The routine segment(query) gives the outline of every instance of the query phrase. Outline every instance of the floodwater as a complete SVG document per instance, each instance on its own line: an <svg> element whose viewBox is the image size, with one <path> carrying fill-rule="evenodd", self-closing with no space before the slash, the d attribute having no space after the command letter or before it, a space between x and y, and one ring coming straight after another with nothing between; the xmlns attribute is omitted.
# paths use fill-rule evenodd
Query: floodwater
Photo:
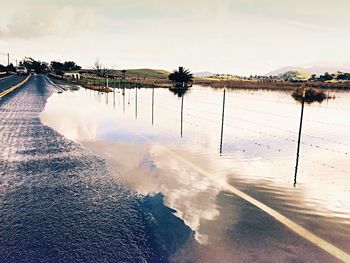
<svg viewBox="0 0 350 263"><path fill-rule="evenodd" d="M195 239L177 250L171 260L181 262L250 262L255 261L282 262L338 262L336 258L287 228L267 214L229 190L228 186L232 186L253 197L349 255L350 248L350 93L335 92L336 99L305 106L298 172L295 179L296 152L301 108L301 104L293 100L289 92L240 90L226 91L224 122L222 131L223 91L199 86L195 86L182 96L165 89L117 89L108 94L83 89L51 95L41 115L41 121L69 139L81 144L107 161L109 171L116 180L141 195L153 195L162 193L165 205L176 211L175 215L180 218L194 231Z"/></svg>

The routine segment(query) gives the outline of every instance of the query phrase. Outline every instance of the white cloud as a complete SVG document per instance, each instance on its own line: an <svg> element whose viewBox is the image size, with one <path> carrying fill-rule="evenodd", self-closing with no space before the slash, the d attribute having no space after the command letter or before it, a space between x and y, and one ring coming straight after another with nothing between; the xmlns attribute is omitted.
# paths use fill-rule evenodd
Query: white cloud
<svg viewBox="0 0 350 263"><path fill-rule="evenodd" d="M134 67L150 67L172 69L180 64L189 67L194 71L208 71L244 74L263 74L281 66L311 64L320 61L324 63L343 63L350 60L348 49L350 44L349 29L350 17L346 14L350 3L343 0L325 1L310 0L306 2L301 0L290 1L264 0L227 0L223 1L205 0L199 1L139 0L59 0L55 1L33 0L24 1L14 0L6 5L6 12L0 16L0 50L12 53L14 57L32 56L42 60L65 59L73 59L83 66L91 66L98 56L105 65L118 65L123 68Z"/></svg>
<svg viewBox="0 0 350 263"><path fill-rule="evenodd" d="M7 16L5 21L1 21L2 26L0 26L0 39L7 39L26 38L26 39L50 36L58 36L67 37L78 33L86 28L94 27L95 21L94 13L87 9L82 9L71 6L56 7L50 6L37 7L27 6L20 8L14 8L10 15Z"/></svg>

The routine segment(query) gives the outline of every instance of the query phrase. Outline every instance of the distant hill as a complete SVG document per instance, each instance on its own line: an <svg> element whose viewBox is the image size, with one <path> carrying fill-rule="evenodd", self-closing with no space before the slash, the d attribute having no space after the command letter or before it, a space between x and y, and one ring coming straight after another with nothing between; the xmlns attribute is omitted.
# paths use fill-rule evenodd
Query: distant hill
<svg viewBox="0 0 350 263"><path fill-rule="evenodd" d="M281 77L284 79L293 79L306 80L310 78L311 76L311 74L306 72L298 71L288 71L282 74L277 75Z"/></svg>
<svg viewBox="0 0 350 263"><path fill-rule="evenodd" d="M321 67L316 66L312 67L292 67L288 66L288 67L279 68L279 69L273 71L266 74L266 76L271 76L269 75L276 76L283 74L287 72L299 72L303 74L305 73L312 74L320 75L326 73L324 72L334 73L338 71L346 72L350 72L350 67Z"/></svg>
<svg viewBox="0 0 350 263"><path fill-rule="evenodd" d="M213 76L216 74L206 71L202 72L193 73L193 76L197 78L204 78Z"/></svg>
<svg viewBox="0 0 350 263"><path fill-rule="evenodd" d="M168 78L168 76L170 73L170 71L159 69L154 69L145 68L141 69L126 69L127 73L127 75L131 75L137 77L135 76L154 78L164 78L162 79Z"/></svg>

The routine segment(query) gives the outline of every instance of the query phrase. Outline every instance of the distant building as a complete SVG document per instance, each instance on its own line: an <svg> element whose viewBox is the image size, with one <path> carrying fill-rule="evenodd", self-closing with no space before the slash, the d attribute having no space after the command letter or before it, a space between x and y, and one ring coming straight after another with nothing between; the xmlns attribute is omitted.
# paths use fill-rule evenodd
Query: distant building
<svg viewBox="0 0 350 263"><path fill-rule="evenodd" d="M69 73L67 72L63 74L63 78L70 79L80 79L81 75L80 77L80 73Z"/></svg>

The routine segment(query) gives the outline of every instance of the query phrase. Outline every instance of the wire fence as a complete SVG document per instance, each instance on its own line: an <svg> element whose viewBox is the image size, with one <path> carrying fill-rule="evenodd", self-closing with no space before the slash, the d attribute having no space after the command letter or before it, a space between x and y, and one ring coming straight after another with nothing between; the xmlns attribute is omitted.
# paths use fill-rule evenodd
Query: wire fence
<svg viewBox="0 0 350 263"><path fill-rule="evenodd" d="M235 149L244 152L252 146L258 151L279 153L288 152L292 149L296 149L298 138L298 128L300 117L300 107L298 103L283 98L279 100L264 97L258 98L233 92L228 94L226 100L230 101L225 107L226 111L223 129L223 155L228 156L230 152L225 152L225 145L241 142ZM219 142L222 110L222 94L216 90L215 98L204 93L209 91L194 87L196 98L191 99L183 108L181 113L181 99L162 99L162 92L156 92L156 103L152 106L152 89L146 89L135 96L135 91L125 89L124 92L118 93L118 96L124 96L125 103L130 111L149 109L154 106L152 110L157 117L171 116L171 120L163 123L181 122L181 135L183 126L197 132L216 134ZM303 147L302 151L314 150L313 152L324 152L326 159L309 158L309 155L302 152L300 160L344 174L350 174L347 168L333 162L337 158L349 161L350 153L350 143L330 134L326 136L310 133L318 130L309 130L302 133L300 143ZM314 125L321 125L324 130L340 130L345 134L350 133L350 124L328 120L306 119L305 122L312 127ZM271 123L261 121L259 116L264 116L268 119L273 118L279 120L290 120L295 128L278 125L279 121L275 121ZM259 107L247 102L259 102L259 105L266 103L276 105L274 112ZM327 106L327 110L345 112L348 108L333 106ZM275 161L273 157L269 157L263 154L254 153L253 156L258 157L271 162ZM287 106L293 108L293 114L285 114L282 108ZM239 101L244 105L252 105L251 107L231 104L232 100ZM241 117L240 112L245 112L252 115ZM320 107L309 105L307 110ZM114 92L107 96L116 96ZM142 113L138 115L135 116L142 118ZM245 148L244 144L251 146ZM139 107L134 107L136 102ZM236 135L244 133L244 136ZM113 97L108 100L113 101Z"/></svg>

